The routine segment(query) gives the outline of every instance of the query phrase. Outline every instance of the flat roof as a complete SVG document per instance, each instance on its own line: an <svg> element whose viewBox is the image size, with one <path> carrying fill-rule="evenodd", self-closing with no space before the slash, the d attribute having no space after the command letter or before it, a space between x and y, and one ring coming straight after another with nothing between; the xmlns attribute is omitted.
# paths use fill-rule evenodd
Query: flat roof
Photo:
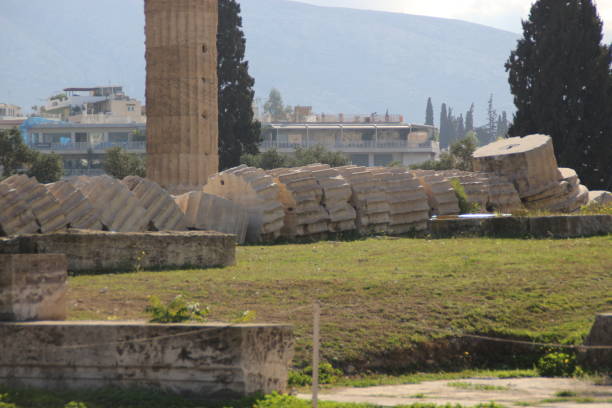
<svg viewBox="0 0 612 408"><path fill-rule="evenodd" d="M400 124L378 123L327 123L313 122L311 123L276 123L264 124L263 127L270 126L273 128L295 130L308 128L313 129L343 128L347 129L366 129L370 128L397 129L420 128L435 129L434 126L410 124Z"/></svg>
<svg viewBox="0 0 612 408"><path fill-rule="evenodd" d="M72 129L79 128L77 129L89 128L96 129L103 128L115 128L138 127L145 128L147 124L139 123L134 123L112 124L83 124L75 123L65 124L50 123L46 124L41 124L33 125L30 129Z"/></svg>
<svg viewBox="0 0 612 408"><path fill-rule="evenodd" d="M89 87L82 87L84 88L77 87L66 88L62 90L68 92L73 91L93 91L99 89L118 88L122 88L122 86L118 85L107 86Z"/></svg>

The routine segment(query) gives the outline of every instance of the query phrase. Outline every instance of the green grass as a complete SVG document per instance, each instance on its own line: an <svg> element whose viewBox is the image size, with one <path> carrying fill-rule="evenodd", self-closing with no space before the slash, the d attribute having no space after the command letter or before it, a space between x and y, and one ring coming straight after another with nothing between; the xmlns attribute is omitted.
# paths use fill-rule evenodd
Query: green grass
<svg viewBox="0 0 612 408"><path fill-rule="evenodd" d="M296 326L296 367L305 366L310 358L312 323L312 300L322 301L322 356L337 366L357 370L387 368L391 371L425 368L436 369L438 361L451 361L456 369L480 366L479 356L468 354L452 355L443 348L445 337L471 333L540 341L580 342L592 325L595 313L612 310L612 236L582 239L556 240L485 239L453 239L443 240L375 238L344 242L238 247L236 266L220 269L149 272L71 277L69 281L70 319L149 319L145 311L148 296L156 295L166 302L181 294L188 301L211 307L211 320L230 321L239 313L247 310L256 312L256 322L290 323ZM429 354L434 356L433 366L420 358Z"/></svg>
<svg viewBox="0 0 612 408"><path fill-rule="evenodd" d="M447 384L447 386L451 387L465 390L486 391L508 391L509 389L508 387L500 386L496 386L484 384L480 384L467 382L452 382Z"/></svg>
<svg viewBox="0 0 612 408"><path fill-rule="evenodd" d="M360 387L369 387L385 385L419 384L423 382L449 380L456 380L480 378L521 378L538 377L536 370L464 370L456 372L418 373L399 375L395 376L378 374L368 375L356 377L341 377L333 386Z"/></svg>
<svg viewBox="0 0 612 408"><path fill-rule="evenodd" d="M8 390L0 387L0 407L5 408L308 408L312 406L311 402L290 396L274 394L263 397L246 399L239 401L229 401L213 403L208 400L197 400L183 398L175 395L158 393L147 391L122 391L114 389L103 390L94 392L55 392L35 390ZM319 408L383 408L376 405L368 404L324 402L319 402ZM442 405L423 403L397 406L396 408L468 408L463 406L450 404ZM474 408L503 408L502 406L494 403L476 405Z"/></svg>

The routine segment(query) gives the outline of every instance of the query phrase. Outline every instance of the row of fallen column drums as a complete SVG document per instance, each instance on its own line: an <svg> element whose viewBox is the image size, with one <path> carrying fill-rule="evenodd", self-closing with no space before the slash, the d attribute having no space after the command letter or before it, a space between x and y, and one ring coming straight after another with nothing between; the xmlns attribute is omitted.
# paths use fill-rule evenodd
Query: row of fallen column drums
<svg viewBox="0 0 612 408"><path fill-rule="evenodd" d="M312 165L306 167L268 171L242 166L213 175L201 190L174 197L154 182L137 177L128 177L120 181L107 176L70 178L56 183L44 185L24 175L13 176L0 182L0 235L56 232L67 228L124 232L210 230L236 234L240 242L272 241L280 237L291 238L357 230L361 234L400 234L427 229L427 221L432 214L447 215L459 213L458 201L449 180L456 177L464 186L470 200L484 208L510 211L521 206L521 201L513 185L502 177L484 173L413 171L397 168L369 168L354 166L334 168L324 165Z"/></svg>

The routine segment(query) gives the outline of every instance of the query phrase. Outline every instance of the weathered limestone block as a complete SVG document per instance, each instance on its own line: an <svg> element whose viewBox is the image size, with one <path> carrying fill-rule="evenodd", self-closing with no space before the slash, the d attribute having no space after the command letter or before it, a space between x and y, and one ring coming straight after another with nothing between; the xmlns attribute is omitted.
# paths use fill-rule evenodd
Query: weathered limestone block
<svg viewBox="0 0 612 408"><path fill-rule="evenodd" d="M16 248L22 254L65 254L68 260L68 272L83 272L132 271L137 268L150 269L185 268L204 268L229 266L235 264L235 254L236 240L233 235L211 232L194 231L188 232L161 232L127 233L76 230L68 230L68 232L47 234L23 235L0 241L0 253L14 252Z"/></svg>
<svg viewBox="0 0 612 408"><path fill-rule="evenodd" d="M207 178L218 171L218 90L216 45L218 17L218 0L145 0L146 30L146 57L147 67L146 90L147 120L147 177L173 193L181 193L197 190L207 183Z"/></svg>
<svg viewBox="0 0 612 408"><path fill-rule="evenodd" d="M434 171L428 171L418 170L411 173L416 176L423 187L428 197L428 201L432 215L444 216L445 215L455 215L460 213L458 200L454 190L449 180L442 175Z"/></svg>
<svg viewBox="0 0 612 408"><path fill-rule="evenodd" d="M238 398L258 393L286 392L289 367L293 356L293 331L290 326L268 325L182 324L148 324L136 322L40 322L36 323L0 323L0 380L4 386L19 388L41 388L57 390L87 390L105 388L143 388L196 396L202 398L224 400Z"/></svg>
<svg viewBox="0 0 612 408"><path fill-rule="evenodd" d="M68 223L63 210L61 206L51 193L48 192L44 185L37 182L35 178L31 178L24 175L14 175L1 182L13 189L15 189L21 200L29 206L39 226L40 231L43 233L58 231L67 228Z"/></svg>
<svg viewBox="0 0 612 408"><path fill-rule="evenodd" d="M287 238L303 237L328 232L329 214L322 205L323 197L323 190L309 169L276 169L267 173L274 177L275 182L279 187L279 199L282 204L285 213L284 224L281 235Z"/></svg>
<svg viewBox="0 0 612 408"><path fill-rule="evenodd" d="M513 183L504 177L489 173L479 173L486 181L488 188L489 194L486 208L490 211L494 211L507 212L511 213L516 210L521 209L524 207L519 195Z"/></svg>
<svg viewBox="0 0 612 408"><path fill-rule="evenodd" d="M578 176L574 170L565 168L559 168L558 173L559 180L556 185L535 196L528 197L525 201L526 208L540 209L544 209L552 211L569 212L573 212L579 209L588 203L588 190L585 186L581 185Z"/></svg>
<svg viewBox="0 0 612 408"><path fill-rule="evenodd" d="M67 260L63 254L46 254L42 255L26 254L0 254L0 321L58 320L63 320L67 317L66 298ZM7 348L2 348L2 354L6 354Z"/></svg>
<svg viewBox="0 0 612 408"><path fill-rule="evenodd" d="M17 191L7 185L0 183L0 235L6 235L6 236L22 234L29 234L37 232L39 229L36 219L27 203L23 201Z"/></svg>
<svg viewBox="0 0 612 408"><path fill-rule="evenodd" d="M450 170L446 171L441 171L440 174L450 180L457 179L466 193L468 203L479 206L482 210L486 210L489 198L489 187L486 179L483 175L483 173L478 173L455 170Z"/></svg>
<svg viewBox="0 0 612 408"><path fill-rule="evenodd" d="M589 191L589 198L588 205L612 205L612 193L605 191Z"/></svg>
<svg viewBox="0 0 612 408"><path fill-rule="evenodd" d="M584 345L594 347L581 352L579 357L581 365L593 370L608 374L612 374L612 313L604 313L596 315L596 319L590 333L586 339ZM598 346L607 346L608 348L597 349Z"/></svg>
<svg viewBox="0 0 612 408"><path fill-rule="evenodd" d="M100 220L100 210L94 207L86 197L68 181L64 180L58 182L46 185L47 190L52 194L62 207L66 216L67 223L70 228L79 229L102 230L103 226Z"/></svg>
<svg viewBox="0 0 612 408"><path fill-rule="evenodd" d="M322 204L328 213L329 217L328 228L330 232L339 232L355 230L356 226L355 222L357 214L354 208L349 202L351 198L352 194L351 186L347 181L336 169L332 169L329 165L316 164L303 167L303 168L311 171L313 176L317 181L323 192Z"/></svg>
<svg viewBox="0 0 612 408"><path fill-rule="evenodd" d="M352 189L351 204L355 209L357 214L356 221L357 231L361 234L365 235L370 234L387 233L390 220L390 210L386 193L383 186L379 185L373 172L367 168L358 166L344 166L337 169L340 173L349 183Z"/></svg>
<svg viewBox="0 0 612 408"><path fill-rule="evenodd" d="M151 220L138 198L128 189L128 187L112 177L106 176L100 176L96 177L80 177L68 179L90 202L93 206L101 212L100 219L105 228L110 231L121 232L143 232L147 230Z"/></svg>
<svg viewBox="0 0 612 408"><path fill-rule="evenodd" d="M194 191L180 196L175 197L176 202L185 215L186 223L190 229L215 231L235 235L238 243L244 243L248 227L249 218L247 210L235 203L224 198L198 191Z"/></svg>
<svg viewBox="0 0 612 408"><path fill-rule="evenodd" d="M273 241L279 237L284 224L284 213L282 205L279 200L279 187L271 176L267 175L263 170L245 166L241 166L213 175L203 189L205 193L219 196L234 202L247 210L249 214L249 224L246 241L251 242Z"/></svg>
<svg viewBox="0 0 612 408"><path fill-rule="evenodd" d="M524 200L555 187L559 180L559 174L552 141L549 136L541 135L531 135L523 138L518 137L499 140L475 151L473 163L475 171L489 172L506 177L515 185L520 196Z"/></svg>
<svg viewBox="0 0 612 408"><path fill-rule="evenodd" d="M146 209L146 215L151 221L152 229L156 231L185 231L187 227L184 214L178 206L172 196L158 184L152 181L135 176L128 176L121 182L128 187L140 201L141 205Z"/></svg>
<svg viewBox="0 0 612 408"><path fill-rule="evenodd" d="M402 234L421 231L427 229L427 222L429 218L429 207L426 193L419 181L414 175L403 169L399 168L374 168L372 170L379 185L383 187L386 193L390 211L390 220L388 230L389 234Z"/></svg>

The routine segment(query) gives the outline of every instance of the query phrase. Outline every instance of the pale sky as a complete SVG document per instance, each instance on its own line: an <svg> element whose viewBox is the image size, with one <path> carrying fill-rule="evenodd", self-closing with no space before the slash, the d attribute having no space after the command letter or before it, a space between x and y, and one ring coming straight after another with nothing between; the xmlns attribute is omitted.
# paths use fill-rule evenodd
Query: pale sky
<svg viewBox="0 0 612 408"><path fill-rule="evenodd" d="M527 19L533 0L292 0L301 2L324 6L358 8L397 12L438 17L458 19L477 23L517 33L522 32L521 19ZM604 29L606 34L605 41L612 42L612 0L595 0L600 16L604 22Z"/></svg>

